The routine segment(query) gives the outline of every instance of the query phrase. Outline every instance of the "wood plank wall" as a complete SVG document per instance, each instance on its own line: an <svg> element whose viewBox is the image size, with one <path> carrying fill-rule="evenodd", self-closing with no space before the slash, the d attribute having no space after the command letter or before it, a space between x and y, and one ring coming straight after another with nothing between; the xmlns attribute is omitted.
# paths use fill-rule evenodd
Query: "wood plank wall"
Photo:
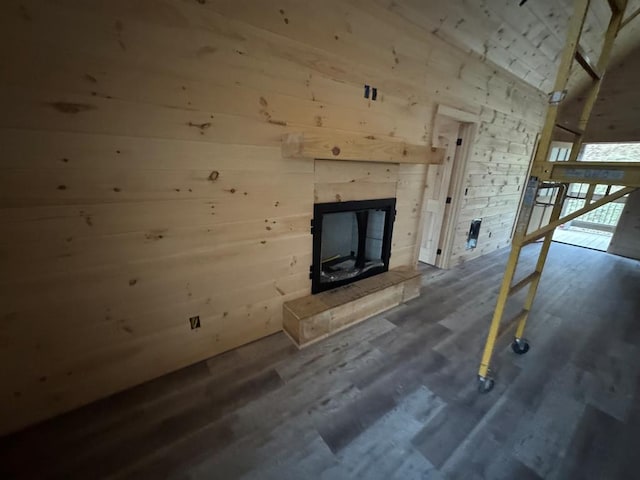
<svg viewBox="0 0 640 480"><path fill-rule="evenodd" d="M314 162L281 158L280 136L293 131L395 136L412 143L427 143L438 102L479 114L482 120L469 167L454 256L458 263L506 245L535 135L541 124L545 96L473 54L458 50L377 3L360 0L327 0L322 2L237 0L7 0L0 8L0 104L0 228L0 365L0 433L11 431L280 330L282 302L309 293L308 271L312 249L309 225L314 199ZM396 165L399 209L394 266L414 263L418 241L417 231L425 168L419 165ZM484 218L478 249L465 252L464 239L469 219ZM377 102L363 99L363 83L379 88ZM189 317L200 316L201 328L190 330Z"/></svg>
<svg viewBox="0 0 640 480"><path fill-rule="evenodd" d="M362 162L351 162L317 159L314 163L315 167L314 188L314 198L317 203L375 199L395 197L397 215L394 225L390 264L390 268L415 265L419 239L420 214L427 169L427 165Z"/></svg>

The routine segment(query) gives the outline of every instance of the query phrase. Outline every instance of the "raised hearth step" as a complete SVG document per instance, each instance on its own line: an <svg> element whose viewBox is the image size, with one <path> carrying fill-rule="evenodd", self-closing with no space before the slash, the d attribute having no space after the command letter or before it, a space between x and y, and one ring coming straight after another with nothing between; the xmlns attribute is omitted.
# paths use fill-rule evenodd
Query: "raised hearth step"
<svg viewBox="0 0 640 480"><path fill-rule="evenodd" d="M421 283L421 275L417 270L406 267L399 267L383 273L331 290L285 302L283 306L283 326L285 331L299 348L306 346L393 307L419 296Z"/></svg>

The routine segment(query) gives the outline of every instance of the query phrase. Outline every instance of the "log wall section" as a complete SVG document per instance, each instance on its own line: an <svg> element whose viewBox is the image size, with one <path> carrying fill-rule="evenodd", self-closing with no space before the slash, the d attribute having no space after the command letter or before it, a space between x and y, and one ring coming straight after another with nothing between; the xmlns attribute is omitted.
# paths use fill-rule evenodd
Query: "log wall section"
<svg viewBox="0 0 640 480"><path fill-rule="evenodd" d="M0 432L9 432L280 330L283 302L310 292L311 237L308 230L319 172L315 161L282 158L280 139L288 132L391 136L415 145L429 142L437 103L479 114L482 121L471 154L453 256L455 264L507 245L534 139L542 121L544 95L475 54L456 48L377 2L347 1L300 2L137 0L7 0L0 8L0 97L0 229L0 362L3 374L0 384ZM356 182L361 193L392 183L399 199L392 262L394 266L414 264L419 243L417 228L425 184L425 165L391 165L389 182ZM463 250L469 220L483 217L481 236L475 251ZM364 83L379 88L376 102L362 98ZM327 178L333 197L341 192L341 179ZM189 317L199 315L202 328L190 330Z"/></svg>

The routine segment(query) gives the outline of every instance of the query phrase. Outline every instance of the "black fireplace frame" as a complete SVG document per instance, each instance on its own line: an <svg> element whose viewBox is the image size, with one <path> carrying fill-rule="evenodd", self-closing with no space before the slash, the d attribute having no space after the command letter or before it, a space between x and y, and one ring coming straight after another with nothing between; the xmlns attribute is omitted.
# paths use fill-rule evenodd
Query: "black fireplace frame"
<svg viewBox="0 0 640 480"><path fill-rule="evenodd" d="M314 214L311 224L311 232L313 236L313 263L310 268L310 277L312 281L312 294L318 293L351 283L388 271L391 253L393 226L396 214L396 197L370 200L323 203L314 204ZM386 211L382 248L382 256L383 266L374 267L355 277L329 283L320 283L321 269L322 218L325 214L345 212L356 212L373 209Z"/></svg>

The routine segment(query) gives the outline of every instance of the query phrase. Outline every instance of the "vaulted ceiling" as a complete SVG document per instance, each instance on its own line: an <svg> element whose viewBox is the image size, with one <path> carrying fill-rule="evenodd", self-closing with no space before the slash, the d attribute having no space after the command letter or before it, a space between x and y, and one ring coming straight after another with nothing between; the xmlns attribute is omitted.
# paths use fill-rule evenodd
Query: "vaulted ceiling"
<svg viewBox="0 0 640 480"><path fill-rule="evenodd" d="M528 0L523 6L519 6L519 0L456 0L425 2L421 0L378 0L388 4L388 8L444 39L461 47L474 52L519 77L540 90L547 92L552 90L560 55L565 43L567 26L573 11L573 0ZM611 12L606 0L592 0L583 34L582 46L591 58L597 58L601 47L603 33L606 29ZM632 22L625 28L617 42L614 54L614 61L620 58L640 42L640 21ZM640 0L629 0L628 13L640 6Z"/></svg>
<svg viewBox="0 0 640 480"><path fill-rule="evenodd" d="M522 7L519 0L450 0L444 1L404 0L377 0L391 10L449 42L482 57L546 93L552 91L561 53L565 45L567 26L573 11L573 0L528 0ZM602 86L601 96L587 140L596 141L623 141L640 140L640 125L627 125L634 109L631 98L637 98L635 91L640 71L640 49L640 15L627 24L620 32L613 50L609 73ZM597 60L611 13L607 0L592 0L583 32L581 45L591 59ZM585 86L590 80L581 68L575 68L572 74L565 116L575 112L579 107ZM640 0L628 0L627 17L640 8ZM593 135L602 129L607 129L608 135Z"/></svg>
<svg viewBox="0 0 640 480"><path fill-rule="evenodd" d="M607 73L585 134L586 142L621 142L640 141L640 76L640 46L634 49L618 63L610 68ZM575 125L582 108L587 93L581 89L578 94L567 99L562 106L560 113L560 121L567 125Z"/></svg>

